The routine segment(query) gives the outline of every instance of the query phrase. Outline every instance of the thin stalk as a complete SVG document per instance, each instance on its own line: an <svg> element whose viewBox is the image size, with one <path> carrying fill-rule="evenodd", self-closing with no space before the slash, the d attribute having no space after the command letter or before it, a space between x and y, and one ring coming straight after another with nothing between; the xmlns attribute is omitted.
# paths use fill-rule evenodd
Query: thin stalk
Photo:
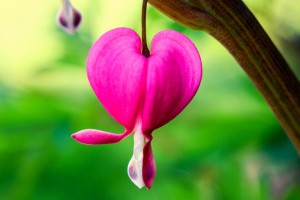
<svg viewBox="0 0 300 200"><path fill-rule="evenodd" d="M147 45L146 34L146 18L147 6L148 0L143 0L142 9L142 53L146 58L150 57L150 52Z"/></svg>

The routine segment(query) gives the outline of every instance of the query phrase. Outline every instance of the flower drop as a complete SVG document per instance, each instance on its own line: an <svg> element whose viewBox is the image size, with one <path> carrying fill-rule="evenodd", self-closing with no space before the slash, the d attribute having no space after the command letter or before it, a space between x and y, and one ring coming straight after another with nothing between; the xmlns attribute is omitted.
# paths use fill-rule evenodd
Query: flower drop
<svg viewBox="0 0 300 200"><path fill-rule="evenodd" d="M156 168L151 146L152 136L153 131L167 123L175 117L184 109L194 96L197 91L201 81L202 73L202 66L200 57L196 47L187 37L178 32L170 30L166 30L159 33L153 38L151 45L150 55L148 58L142 54L142 43L140 38L137 33L130 29L126 28L117 28L106 33L99 39L95 42L90 51L87 60L87 73L90 84L97 97L110 115L126 129L122 134L116 134L98 130L91 129L81 130L71 136L80 143L92 145L116 143L120 141L129 135L134 134L134 140L133 155L128 166L128 174L131 180L140 188L144 186L150 189L155 178Z"/></svg>
<svg viewBox="0 0 300 200"><path fill-rule="evenodd" d="M71 3L70 0L62 0L62 6L59 12L57 17L57 21L59 25L62 29L68 33L72 34L76 32L76 31L80 25L82 18L82 17L79 11L74 8Z"/></svg>

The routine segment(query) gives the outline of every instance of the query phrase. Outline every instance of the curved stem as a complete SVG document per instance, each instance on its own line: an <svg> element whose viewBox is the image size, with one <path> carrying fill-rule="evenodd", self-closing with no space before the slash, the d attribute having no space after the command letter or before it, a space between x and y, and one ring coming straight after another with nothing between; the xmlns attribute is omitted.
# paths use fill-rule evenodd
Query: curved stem
<svg viewBox="0 0 300 200"><path fill-rule="evenodd" d="M143 0L142 11L142 54L146 57L150 57L150 52L147 45L146 34L146 16L147 6L148 0Z"/></svg>
<svg viewBox="0 0 300 200"><path fill-rule="evenodd" d="M206 31L222 43L235 58L271 107L279 121L300 154L300 83L280 53L254 16L241 0L149 0L150 3L169 16L185 26L195 29Z"/></svg>

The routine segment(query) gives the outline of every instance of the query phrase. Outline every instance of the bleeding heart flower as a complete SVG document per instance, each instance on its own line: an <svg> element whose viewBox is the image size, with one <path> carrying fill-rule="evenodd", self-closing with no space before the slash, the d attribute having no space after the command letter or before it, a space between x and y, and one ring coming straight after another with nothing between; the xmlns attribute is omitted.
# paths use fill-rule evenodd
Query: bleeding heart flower
<svg viewBox="0 0 300 200"><path fill-rule="evenodd" d="M61 9L58 14L57 19L59 25L62 29L68 33L73 34L78 28L81 22L81 20L82 18L80 13L74 8L69 0L62 0L62 5Z"/></svg>
<svg viewBox="0 0 300 200"><path fill-rule="evenodd" d="M87 72L90 83L97 97L112 117L119 123L125 127L125 131L121 134L117 134L96 130L89 129L80 131L71 136L79 142L92 145L114 143L118 142L130 134L134 132L134 152L128 166L128 174L132 181L140 188L144 186L151 188L156 172L156 168L151 146L152 132L170 121L184 109L194 96L199 86L202 75L202 67L200 57L196 48L192 42L184 35L175 31L168 30L160 32L154 37L151 47L151 54L148 58L142 55L142 46L140 37L133 30L126 28L117 28L106 33L94 44L89 53L87 61Z"/></svg>

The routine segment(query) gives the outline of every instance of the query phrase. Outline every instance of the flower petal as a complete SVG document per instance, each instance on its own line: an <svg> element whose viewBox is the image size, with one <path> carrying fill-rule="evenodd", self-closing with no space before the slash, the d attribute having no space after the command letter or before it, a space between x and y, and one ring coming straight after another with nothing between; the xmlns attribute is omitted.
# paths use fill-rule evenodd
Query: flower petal
<svg viewBox="0 0 300 200"><path fill-rule="evenodd" d="M141 55L141 42L137 33L130 29L126 28L117 28L106 33L94 44L89 53L87 61L87 72L90 83L97 97L112 117L118 122L128 129L133 129L134 127L140 110L143 105L145 93L146 75L147 71L146 64L147 59Z"/></svg>
<svg viewBox="0 0 300 200"><path fill-rule="evenodd" d="M134 132L134 142L133 155L129 163L128 168L128 174L133 183L139 187L140 188L142 188L144 186L143 175L143 151L144 143L145 139L143 133L141 132L141 128L140 124L138 124Z"/></svg>
<svg viewBox="0 0 300 200"><path fill-rule="evenodd" d="M140 170L140 166L143 164L139 164L137 160L135 159L134 155L133 155L128 165L128 175L131 180L138 188L142 188L144 185L144 183L142 175L142 170Z"/></svg>
<svg viewBox="0 0 300 200"><path fill-rule="evenodd" d="M151 49L151 55L148 61L148 63L146 98L143 112L142 123L142 131L151 131L165 124L171 120L182 111L194 96L200 84L202 73L202 67L200 57L197 49L191 41L184 35L175 31L167 30L159 33L153 38Z"/></svg>
<svg viewBox="0 0 300 200"><path fill-rule="evenodd" d="M145 145L143 151L144 156L143 161L143 179L145 186L149 189L150 189L154 180L156 173L156 166L152 150L151 144L151 140L148 140Z"/></svg>
<svg viewBox="0 0 300 200"><path fill-rule="evenodd" d="M81 143L91 145L106 144L115 143L120 141L131 133L131 131L129 130L125 130L125 132L121 134L115 134L98 130L90 129L84 129L86 130L82 130L71 135L77 141Z"/></svg>

